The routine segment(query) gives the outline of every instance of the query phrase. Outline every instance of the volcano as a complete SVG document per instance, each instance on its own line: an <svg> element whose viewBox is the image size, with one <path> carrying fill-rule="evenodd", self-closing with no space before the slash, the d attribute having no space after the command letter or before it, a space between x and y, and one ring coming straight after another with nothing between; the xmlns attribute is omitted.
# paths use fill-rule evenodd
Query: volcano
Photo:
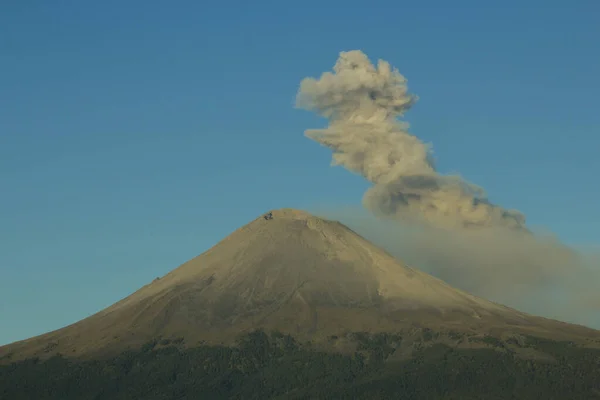
<svg viewBox="0 0 600 400"><path fill-rule="evenodd" d="M520 333L583 342L600 338L600 331L534 316L479 298L452 287L441 280L404 264L339 222L322 219L300 210L280 209L259 217L231 234L205 253L189 261L108 308L67 327L26 340L0 347L0 358L9 353L18 358L59 354L84 357L115 353L138 346L154 338L182 338L188 343L232 344L239 335L258 329L281 331L302 340L325 343L332 336L342 336L348 332L405 332L416 329L426 329L503 336Z"/></svg>

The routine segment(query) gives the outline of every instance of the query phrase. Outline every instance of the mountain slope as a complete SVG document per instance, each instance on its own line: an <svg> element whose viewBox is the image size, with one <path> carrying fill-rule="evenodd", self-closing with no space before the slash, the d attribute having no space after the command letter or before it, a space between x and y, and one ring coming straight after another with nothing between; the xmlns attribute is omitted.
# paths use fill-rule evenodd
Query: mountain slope
<svg viewBox="0 0 600 400"><path fill-rule="evenodd" d="M405 265L338 222L321 219L304 212L290 209L272 211L272 219L258 218L234 232L205 253L187 262L163 277L154 281L112 306L90 317L59 330L0 348L0 357L10 353L19 358L60 353L69 356L91 356L118 352L128 347L135 347L155 338L183 338L189 346L204 342L216 344L233 342L238 335L260 328L288 333L299 339L325 343L329 337L354 332L408 332L417 328L496 335L529 334L584 343L600 339L599 331L528 315L474 296L451 287L442 281Z"/></svg>

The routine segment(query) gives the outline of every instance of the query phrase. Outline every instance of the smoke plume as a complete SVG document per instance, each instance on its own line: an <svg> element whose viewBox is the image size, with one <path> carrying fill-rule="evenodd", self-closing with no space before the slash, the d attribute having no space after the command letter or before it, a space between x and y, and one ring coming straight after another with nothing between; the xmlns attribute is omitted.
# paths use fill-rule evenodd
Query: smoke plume
<svg viewBox="0 0 600 400"><path fill-rule="evenodd" d="M408 93L406 79L387 62L380 60L376 68L361 51L341 52L333 73L325 72L319 79L305 78L301 83L296 106L319 113L330 121L326 129L306 130L306 136L333 150L333 164L343 166L349 170L360 174L374 184L364 196L363 203L368 209L377 214L406 220L423 219L436 225L465 227L480 226L502 226L512 228L524 228L525 220L523 215L517 211L504 209L489 203L483 189L464 180L458 176L445 176L437 173L433 164L430 147L408 132L408 124L398 120L416 101L416 96Z"/></svg>
<svg viewBox="0 0 600 400"><path fill-rule="evenodd" d="M339 220L401 260L430 273L461 289L527 312L600 328L600 257L596 254L578 252L564 245L552 236L532 233L525 225L525 218L520 212L501 208L488 200L483 189L457 176L442 175L435 170L430 147L408 132L408 124L398 120L416 101L416 96L408 93L406 79L387 62L380 60L375 67L361 51L341 52L332 72L325 72L319 79L305 78L301 83L296 106L315 112L329 120L327 129L306 130L306 136L333 150L333 165L339 165L366 178L373 186L364 194L363 205L374 215L366 215L355 210L320 210L322 215Z"/></svg>

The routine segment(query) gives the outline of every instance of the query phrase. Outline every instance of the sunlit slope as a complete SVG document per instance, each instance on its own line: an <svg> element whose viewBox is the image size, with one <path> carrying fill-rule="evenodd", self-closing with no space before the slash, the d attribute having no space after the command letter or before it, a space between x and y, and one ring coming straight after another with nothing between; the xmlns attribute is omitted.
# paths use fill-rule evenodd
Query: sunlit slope
<svg viewBox="0 0 600 400"><path fill-rule="evenodd" d="M531 316L471 295L450 286L437 278L405 265L338 222L325 220L295 209L272 210L272 220L261 216L231 234L205 253L189 261L105 310L65 328L0 348L0 356L11 352L20 357L60 353L75 356L95 355L122 350L129 346L138 346L154 338L183 338L189 346L203 341L211 343L230 343L241 333L259 328L290 333L300 339L317 341L349 332L398 332L424 327L440 331L465 331L497 334L520 332L577 340L592 337L600 338L600 332L583 327Z"/></svg>

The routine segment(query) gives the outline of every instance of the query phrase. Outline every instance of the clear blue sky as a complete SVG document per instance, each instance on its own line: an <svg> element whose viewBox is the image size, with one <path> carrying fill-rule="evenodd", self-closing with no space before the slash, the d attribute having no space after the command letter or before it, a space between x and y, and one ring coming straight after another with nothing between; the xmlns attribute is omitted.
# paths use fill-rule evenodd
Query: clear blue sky
<svg viewBox="0 0 600 400"><path fill-rule="evenodd" d="M525 212L531 224L546 226L568 243L600 244L599 220L600 124L600 4L597 0L545 1L316 1L291 2L277 1L14 1L4 1L0 13L0 345L60 327L100 310L203 251L236 228L271 208L290 207L309 209L322 206L359 204L367 183L341 168L329 168L330 152L302 136L305 129L321 127L325 122L292 106L300 79L331 69L340 51L360 49L373 59L386 58L409 79L409 88L421 98L407 118L415 135L433 144L441 172L457 172L486 188L493 202Z"/></svg>

